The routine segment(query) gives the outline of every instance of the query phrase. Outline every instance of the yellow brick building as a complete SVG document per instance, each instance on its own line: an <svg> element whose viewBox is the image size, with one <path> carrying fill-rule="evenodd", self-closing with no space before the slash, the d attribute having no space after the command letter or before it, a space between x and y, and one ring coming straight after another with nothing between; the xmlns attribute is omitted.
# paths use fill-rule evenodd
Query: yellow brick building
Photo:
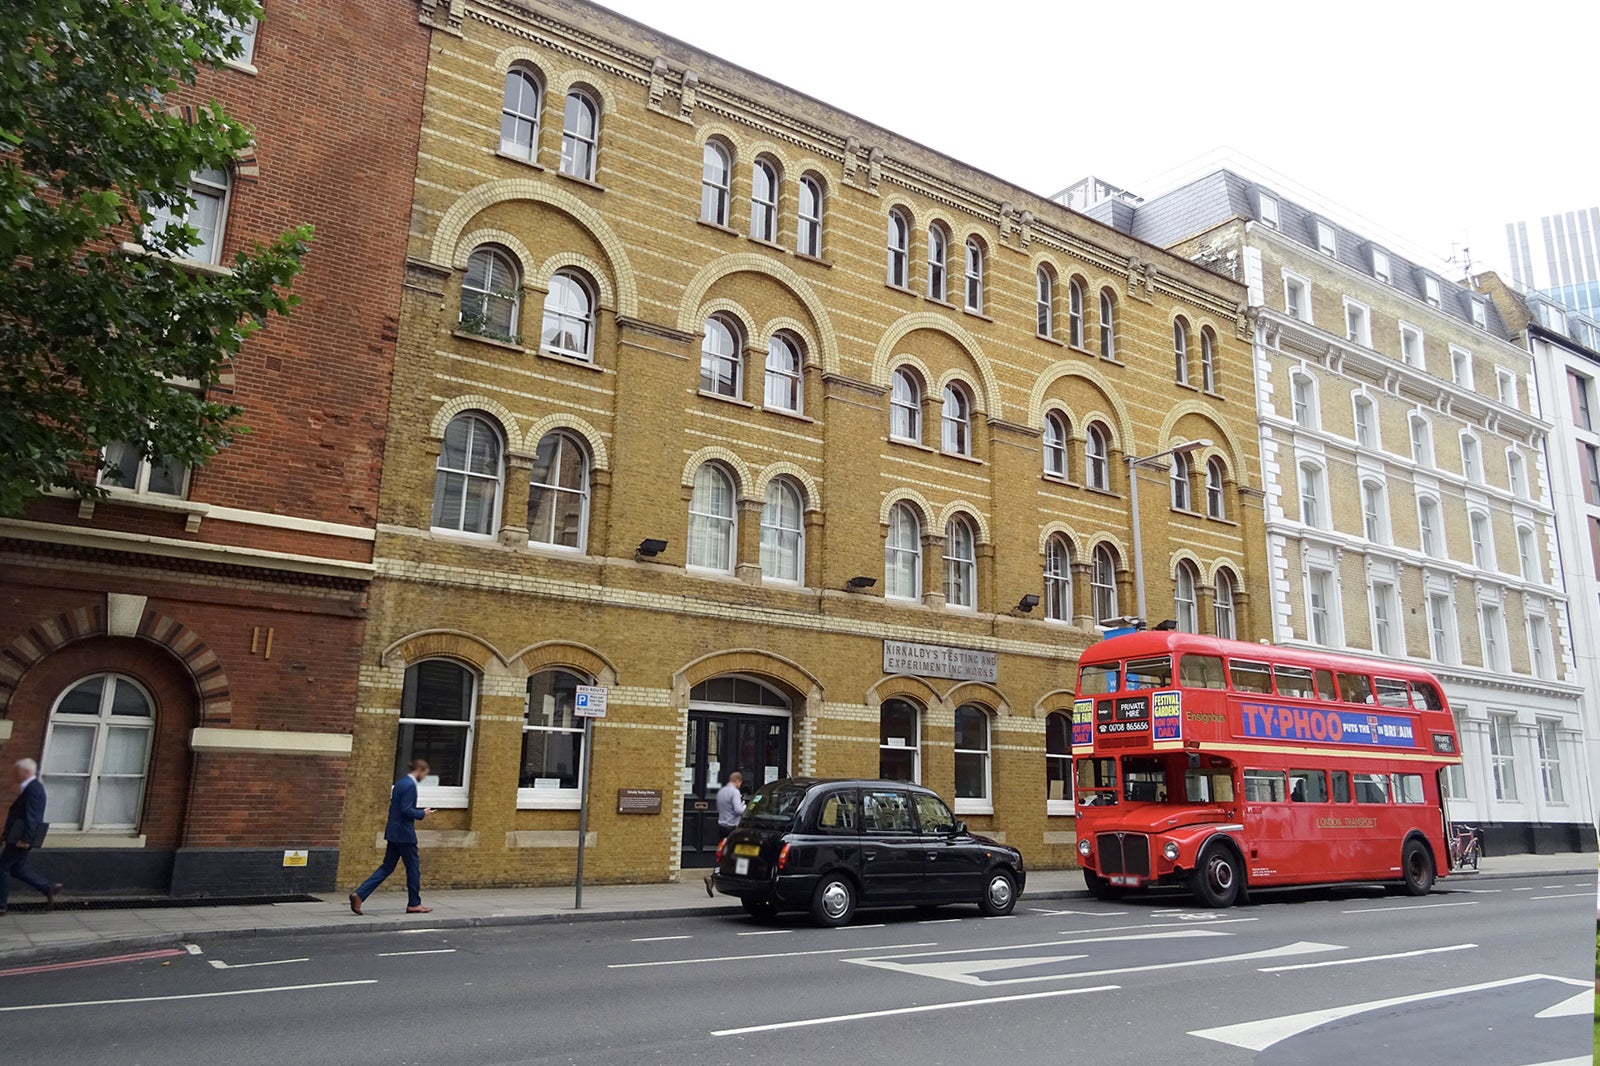
<svg viewBox="0 0 1600 1066"><path fill-rule="evenodd" d="M912 776L952 799L961 818L1020 847L1034 867L1071 865L1074 839L1064 745L1076 654L1101 634L1097 622L1133 613L1142 573L1153 620L1253 639L1268 633L1265 598L1249 595L1264 546L1245 287L641 26L584 4L420 1L432 43L376 552L377 562L342 858L346 881L369 869L396 765L418 752L434 764L421 801L442 809L422 827L430 884L557 884L573 878L580 789L574 686L593 682L609 688L609 714L594 727L588 870L603 881L658 881L708 861L716 840L713 793L732 768L756 782L788 774ZM1198 440L1187 454L1138 467L1146 529L1135 561L1128 463ZM660 791L660 813L619 813L621 789Z"/></svg>

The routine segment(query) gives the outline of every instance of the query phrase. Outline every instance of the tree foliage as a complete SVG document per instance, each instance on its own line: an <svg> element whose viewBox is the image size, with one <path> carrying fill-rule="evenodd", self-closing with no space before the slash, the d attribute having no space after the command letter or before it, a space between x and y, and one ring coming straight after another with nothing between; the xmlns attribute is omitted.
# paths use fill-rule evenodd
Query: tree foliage
<svg viewBox="0 0 1600 1066"><path fill-rule="evenodd" d="M205 398L246 337L297 302L289 291L311 232L302 227L236 258L226 270L203 270L182 261L197 237L189 225L145 226L153 209L183 218L192 203L187 188L192 172L225 169L251 145L251 133L212 103L169 114L169 102L204 68L241 54L233 28L260 14L256 0L6 0L0 4L0 455L0 514L16 514L28 500L51 488L100 496L101 447L127 441L147 458L201 463L241 432L239 407Z"/></svg>

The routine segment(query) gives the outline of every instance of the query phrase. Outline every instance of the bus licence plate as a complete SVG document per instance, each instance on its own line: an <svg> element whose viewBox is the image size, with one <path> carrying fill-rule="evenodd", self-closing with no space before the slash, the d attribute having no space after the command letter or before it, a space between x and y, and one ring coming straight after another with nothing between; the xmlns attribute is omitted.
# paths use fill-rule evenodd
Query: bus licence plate
<svg viewBox="0 0 1600 1066"><path fill-rule="evenodd" d="M737 856L744 856L753 857L760 855L760 849L759 845L747 843L742 843L735 846L734 853Z"/></svg>
<svg viewBox="0 0 1600 1066"><path fill-rule="evenodd" d="M1126 876L1114 876L1109 879L1112 884L1122 886L1136 886L1140 883L1136 877Z"/></svg>

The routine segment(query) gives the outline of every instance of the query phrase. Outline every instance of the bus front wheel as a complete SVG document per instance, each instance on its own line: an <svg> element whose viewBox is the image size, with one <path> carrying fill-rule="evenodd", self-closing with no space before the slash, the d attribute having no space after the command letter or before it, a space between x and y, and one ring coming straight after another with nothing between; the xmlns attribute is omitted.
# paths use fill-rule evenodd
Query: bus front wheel
<svg viewBox="0 0 1600 1066"><path fill-rule="evenodd" d="M1226 843L1214 842L1204 848L1189 879L1190 890L1203 905L1218 909L1230 907L1239 899L1243 883L1242 869L1238 853Z"/></svg>
<svg viewBox="0 0 1600 1066"><path fill-rule="evenodd" d="M1122 896L1122 892L1119 888L1112 886L1107 879L1090 870L1084 869L1083 874L1087 889L1093 897L1100 900L1111 901L1119 900Z"/></svg>
<svg viewBox="0 0 1600 1066"><path fill-rule="evenodd" d="M1402 858L1403 888L1407 895L1420 896L1429 894L1435 879L1435 869L1433 860L1426 846L1419 840L1413 838L1404 846Z"/></svg>

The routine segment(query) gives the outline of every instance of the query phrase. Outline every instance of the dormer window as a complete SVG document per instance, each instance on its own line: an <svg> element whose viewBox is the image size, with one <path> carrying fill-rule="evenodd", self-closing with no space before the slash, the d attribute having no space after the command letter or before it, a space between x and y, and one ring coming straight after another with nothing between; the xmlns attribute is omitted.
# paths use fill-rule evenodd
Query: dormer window
<svg viewBox="0 0 1600 1066"><path fill-rule="evenodd" d="M1474 325L1481 329L1487 329L1486 303L1481 299L1471 297L1469 301L1471 318Z"/></svg>
<svg viewBox="0 0 1600 1066"><path fill-rule="evenodd" d="M1371 251L1371 266L1373 277L1377 280L1386 284L1392 281L1390 258L1386 252L1374 247Z"/></svg>
<svg viewBox="0 0 1600 1066"><path fill-rule="evenodd" d="M1423 290L1425 302L1429 305L1437 308L1442 306L1441 289L1439 279L1430 275L1423 277Z"/></svg>
<svg viewBox="0 0 1600 1066"><path fill-rule="evenodd" d="M1321 220L1316 220L1314 224L1318 251L1323 254L1332 257L1336 256L1335 230L1333 226Z"/></svg>
<svg viewBox="0 0 1600 1066"><path fill-rule="evenodd" d="M1258 219L1264 225L1276 230L1280 229L1278 205L1277 199L1261 191L1258 195Z"/></svg>

